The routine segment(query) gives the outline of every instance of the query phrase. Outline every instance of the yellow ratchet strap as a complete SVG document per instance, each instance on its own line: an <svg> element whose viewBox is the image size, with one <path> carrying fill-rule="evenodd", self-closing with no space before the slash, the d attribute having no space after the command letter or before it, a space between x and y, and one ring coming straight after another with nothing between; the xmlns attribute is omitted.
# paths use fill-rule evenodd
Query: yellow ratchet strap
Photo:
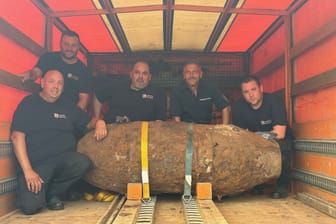
<svg viewBox="0 0 336 224"><path fill-rule="evenodd" d="M141 161L142 173L143 199L150 199L149 179L148 166L148 122L142 122L141 137Z"/></svg>

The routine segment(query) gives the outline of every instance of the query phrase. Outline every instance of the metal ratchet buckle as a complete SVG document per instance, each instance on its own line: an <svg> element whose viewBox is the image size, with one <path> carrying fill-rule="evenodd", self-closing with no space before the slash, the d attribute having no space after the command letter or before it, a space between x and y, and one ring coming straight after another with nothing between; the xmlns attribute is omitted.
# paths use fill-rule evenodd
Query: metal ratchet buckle
<svg viewBox="0 0 336 224"><path fill-rule="evenodd" d="M150 197L148 198L145 199L144 197L141 201L145 204L149 204L152 200L152 198Z"/></svg>
<svg viewBox="0 0 336 224"><path fill-rule="evenodd" d="M182 198L185 203L189 203L192 199L192 195L183 195Z"/></svg>

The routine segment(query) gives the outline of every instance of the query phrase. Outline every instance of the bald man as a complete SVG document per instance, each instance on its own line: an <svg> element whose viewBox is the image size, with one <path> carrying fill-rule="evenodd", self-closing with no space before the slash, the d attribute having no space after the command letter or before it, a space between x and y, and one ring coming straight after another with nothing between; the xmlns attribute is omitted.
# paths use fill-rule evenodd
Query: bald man
<svg viewBox="0 0 336 224"><path fill-rule="evenodd" d="M159 86L153 85L150 82L152 76L149 64L144 61L137 61L130 72L130 80L124 81L116 81L110 84L109 88L96 89L94 103L94 114L98 119L101 115L102 104L106 102L108 103L109 108L104 118L107 123L119 123L133 121L145 121L166 120L166 96L163 90Z"/></svg>
<svg viewBox="0 0 336 224"><path fill-rule="evenodd" d="M64 209L63 203L59 198L70 186L81 178L91 166L91 161L84 155L76 152L76 141L73 134L75 126L83 131L87 129L95 128L94 135L97 141L103 139L107 134L106 123L102 120L92 119L82 110L66 98L61 96L64 86L64 79L62 74L56 70L49 70L41 80L41 86L42 90L38 93L27 96L20 103L15 111L11 127L11 136L17 161L17 206L24 214L31 215L37 213L46 205L51 210L59 210Z"/></svg>

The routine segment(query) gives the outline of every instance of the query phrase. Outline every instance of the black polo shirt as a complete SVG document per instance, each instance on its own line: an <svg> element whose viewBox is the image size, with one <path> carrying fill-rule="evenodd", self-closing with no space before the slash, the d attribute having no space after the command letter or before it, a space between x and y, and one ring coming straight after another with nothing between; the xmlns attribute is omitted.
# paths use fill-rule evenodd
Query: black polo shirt
<svg viewBox="0 0 336 224"><path fill-rule="evenodd" d="M78 59L76 63L72 64L69 64L63 61L61 57L61 52L48 52L41 56L35 66L36 67L40 68L42 72L43 77L47 71L52 70L57 70L61 72L63 76L64 80L64 90L62 94L75 103L77 103L79 99L79 94L82 93L88 93L88 94L92 92L92 85L91 87L92 78L90 73L87 67Z"/></svg>
<svg viewBox="0 0 336 224"><path fill-rule="evenodd" d="M173 89L172 93L171 98L170 108L172 116L179 116L181 119L181 121L188 122L206 124L210 124L213 105L215 105L217 109L222 110L229 105L229 104L224 95L220 93L217 89L207 84L202 80L200 80L197 91L197 96L194 96L190 89L188 87L185 82Z"/></svg>
<svg viewBox="0 0 336 224"><path fill-rule="evenodd" d="M242 128L247 129L253 132L262 131L272 131L275 125L283 125L287 126L286 130L286 134L285 138L293 138L292 133L287 121L286 112L284 104L282 100L279 96L273 94L263 93L263 101L261 107L255 110L246 102L244 98L242 98L235 102L232 107L232 122L233 124Z"/></svg>
<svg viewBox="0 0 336 224"><path fill-rule="evenodd" d="M164 91L160 87L150 84L143 89L139 90L134 90L130 88L130 81L116 81L102 89L96 90L96 95L97 99L101 102L107 102L109 107L107 113L103 119L108 123L114 123L117 121L117 117L127 117L131 121L145 121L166 120L166 96Z"/></svg>
<svg viewBox="0 0 336 224"><path fill-rule="evenodd" d="M18 106L14 114L11 126L11 131L19 131L25 133L26 137L26 142L28 157L33 166L39 163L63 154L68 151L76 151L76 141L73 134L75 128L79 128L79 132L84 130L91 119L89 115L74 104L74 103L63 97L52 103L46 101L37 93L25 97Z"/></svg>

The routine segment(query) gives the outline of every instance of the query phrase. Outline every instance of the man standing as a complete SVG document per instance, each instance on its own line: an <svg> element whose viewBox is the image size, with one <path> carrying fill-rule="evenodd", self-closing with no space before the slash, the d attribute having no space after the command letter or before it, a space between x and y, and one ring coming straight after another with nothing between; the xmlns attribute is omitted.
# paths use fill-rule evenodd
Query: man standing
<svg viewBox="0 0 336 224"><path fill-rule="evenodd" d="M98 140L103 139L107 134L106 124L103 120L91 119L88 114L83 111L74 104L65 98L60 98L64 85L64 80L62 74L56 70L49 70L41 80L42 90L38 93L30 95L24 98L15 111L11 127L11 136L17 161L17 207L25 214L30 215L39 212L46 205L51 210L59 210L64 209L64 205L59 198L71 185L80 179L91 166L91 161L83 154L76 152L76 142L72 133L75 127L81 130L95 128L94 137Z"/></svg>
<svg viewBox="0 0 336 224"><path fill-rule="evenodd" d="M281 150L282 162L282 167L281 174L277 182L277 186L276 191L272 193L272 198L280 198L287 197L288 193L288 189L290 168L290 160L293 137L292 133L287 121L285 106L280 97L273 94L263 93L263 87L258 78L254 76L251 76L244 79L241 83L241 90L243 97L236 102L234 104L232 108L232 123L237 126L262 135L267 138L271 136L275 136L275 139L279 144Z"/></svg>
<svg viewBox="0 0 336 224"><path fill-rule="evenodd" d="M130 73L130 81L117 81L109 84L108 88L98 89L95 90L94 107L94 114L98 119L101 115L102 103L107 102L109 108L104 118L107 123L120 123L132 121L145 121L166 120L166 97L164 92L160 87L150 84L151 76L149 64L143 61L137 61L134 65Z"/></svg>
<svg viewBox="0 0 336 224"><path fill-rule="evenodd" d="M201 66L198 63L191 62L184 65L183 72L183 77L185 81L179 86L173 89L171 97L171 105L170 107L172 116L175 121L180 122L180 121L197 123L206 124L210 124L213 105L215 105L218 109L222 111L222 124L228 124L230 119L229 120L230 109L229 104L224 95L215 89L205 83L202 79L203 74Z"/></svg>
<svg viewBox="0 0 336 224"><path fill-rule="evenodd" d="M34 80L44 76L45 73L50 70L57 70L61 72L64 78L64 91L63 95L68 98L76 104L83 110L86 110L88 103L89 98L89 94L91 91L91 76L86 66L77 58L77 54L79 50L80 46L80 42L79 35L72 31L68 30L63 32L61 38L60 45L61 52L49 52L41 56L34 68L27 72L21 75L24 82L29 79Z"/></svg>

